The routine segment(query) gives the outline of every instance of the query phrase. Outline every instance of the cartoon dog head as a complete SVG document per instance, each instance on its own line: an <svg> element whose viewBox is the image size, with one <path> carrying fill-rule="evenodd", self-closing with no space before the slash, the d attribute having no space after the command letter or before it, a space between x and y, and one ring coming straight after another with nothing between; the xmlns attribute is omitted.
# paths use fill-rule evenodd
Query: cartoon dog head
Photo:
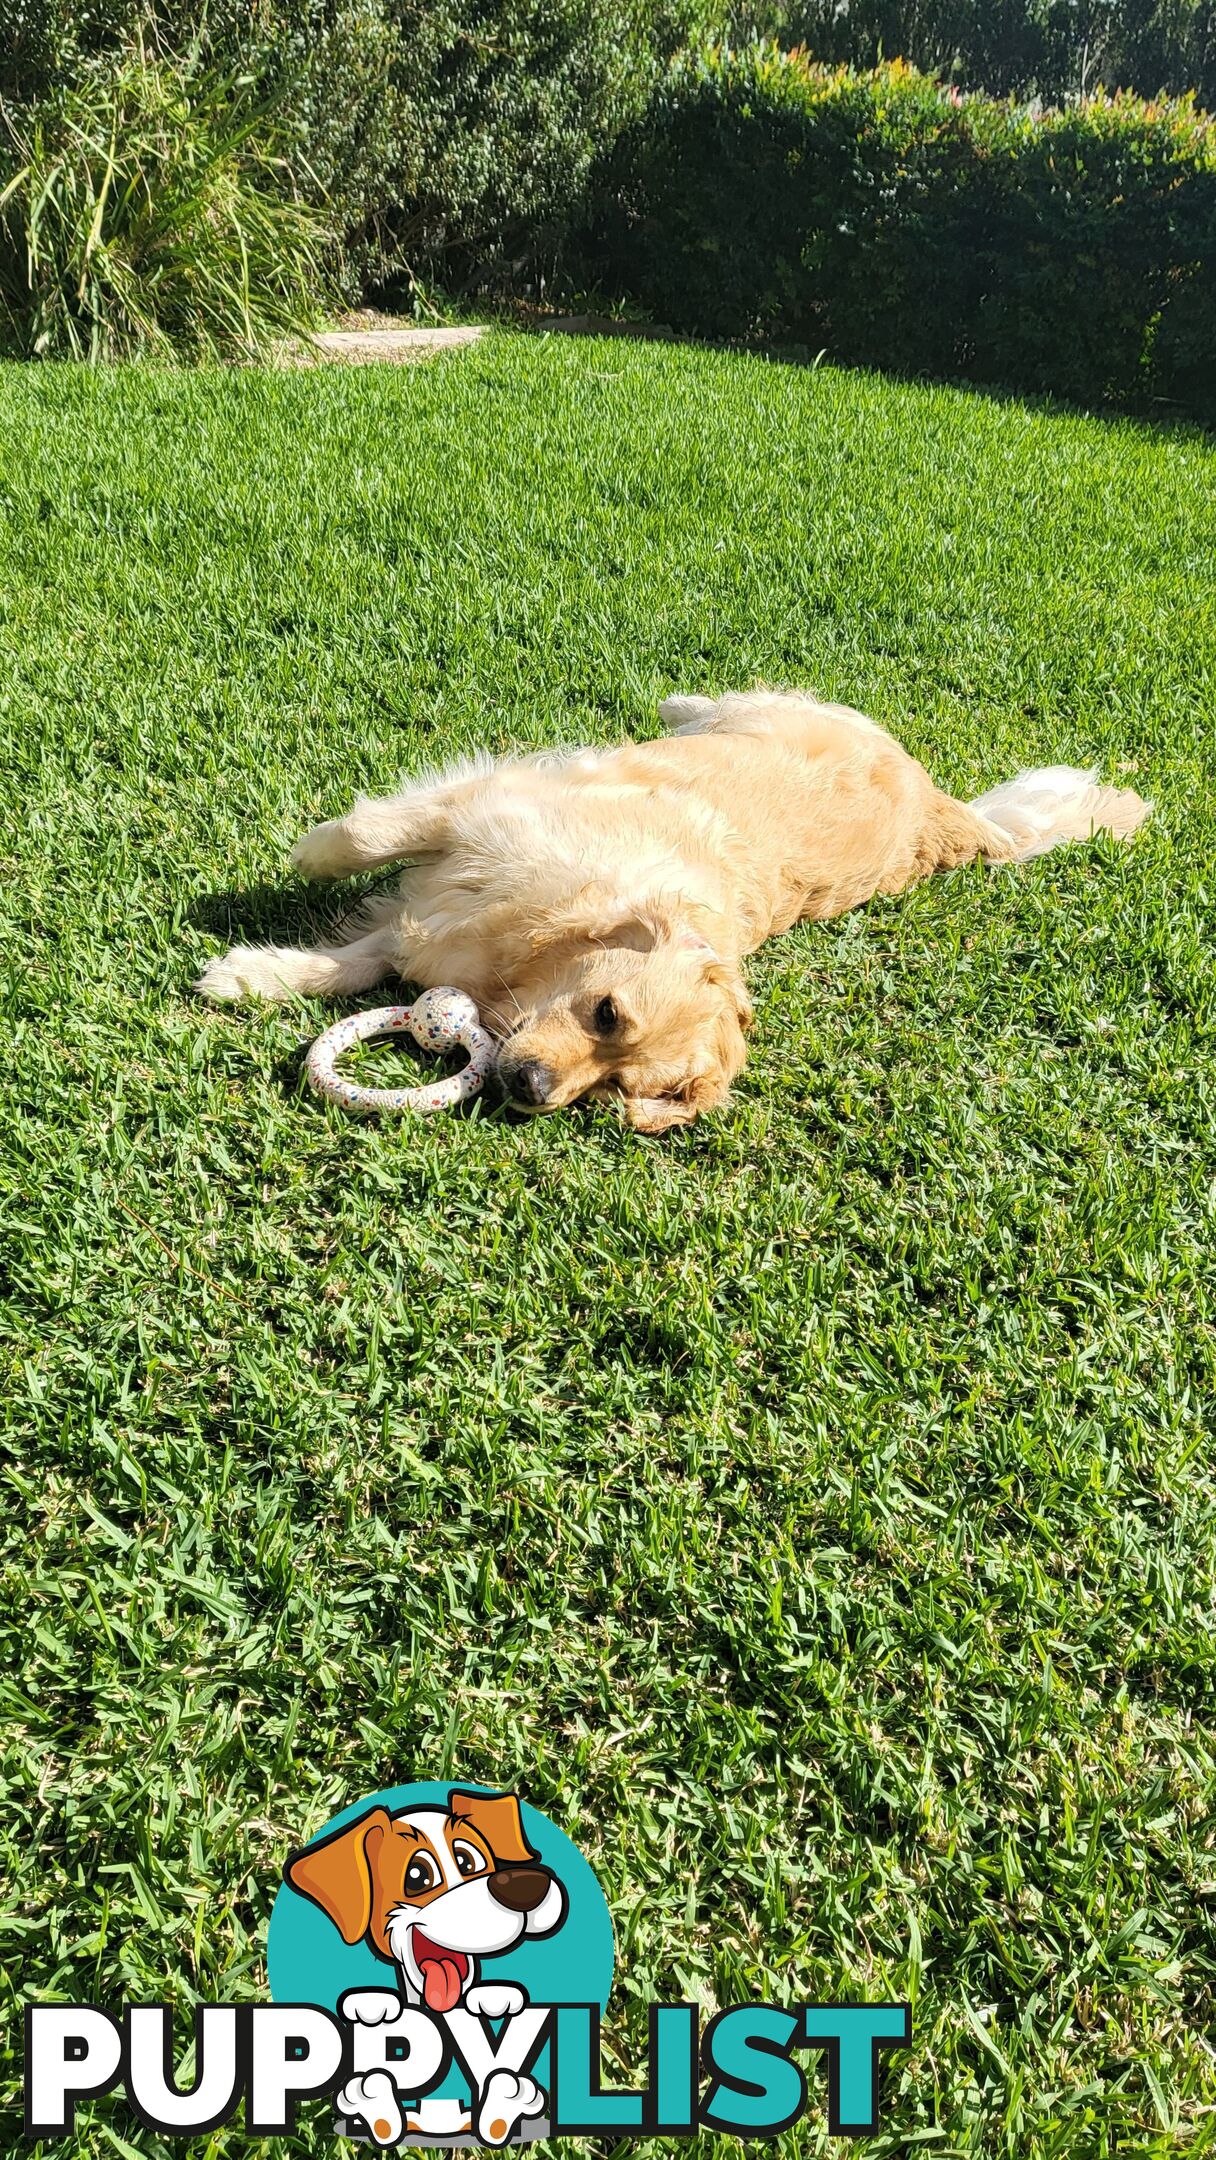
<svg viewBox="0 0 1216 2160"><path fill-rule="evenodd" d="M285 1869L285 1881L323 1910L349 1945L364 1939L377 1956L398 1966L407 1994L437 2013L455 2008L476 1975L476 1958L503 1953L526 1937L549 1936L561 1926L567 1911L566 1891L526 1842L517 1797L452 1790L446 1807L422 1804L392 1814L381 1805L293 1857Z"/></svg>

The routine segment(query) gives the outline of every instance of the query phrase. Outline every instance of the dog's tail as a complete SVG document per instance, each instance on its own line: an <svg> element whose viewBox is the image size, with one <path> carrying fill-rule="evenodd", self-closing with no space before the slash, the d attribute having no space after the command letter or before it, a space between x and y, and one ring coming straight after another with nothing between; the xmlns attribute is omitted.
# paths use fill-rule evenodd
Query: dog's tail
<svg viewBox="0 0 1216 2160"><path fill-rule="evenodd" d="M1003 860L1026 861L1068 841L1086 840L1103 831L1120 840L1129 840L1151 814L1153 805L1131 790L1121 790L1098 782L1096 768L1085 770L1065 766L1025 769L1013 779L990 790L967 805L972 812L996 829L1008 844L998 851Z"/></svg>

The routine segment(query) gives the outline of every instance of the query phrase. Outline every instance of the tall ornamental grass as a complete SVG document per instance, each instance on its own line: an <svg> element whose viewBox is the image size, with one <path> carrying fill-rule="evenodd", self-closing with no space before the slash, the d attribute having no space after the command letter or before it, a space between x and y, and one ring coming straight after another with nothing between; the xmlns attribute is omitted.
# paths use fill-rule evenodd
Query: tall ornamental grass
<svg viewBox="0 0 1216 2160"><path fill-rule="evenodd" d="M327 232L324 214L299 194L276 104L247 76L203 66L196 58L164 57L138 37L121 52L85 65L67 88L26 111L6 113L0 148L0 344L14 355L109 360L139 356L167 359L263 357L276 341L314 321L324 287Z"/></svg>

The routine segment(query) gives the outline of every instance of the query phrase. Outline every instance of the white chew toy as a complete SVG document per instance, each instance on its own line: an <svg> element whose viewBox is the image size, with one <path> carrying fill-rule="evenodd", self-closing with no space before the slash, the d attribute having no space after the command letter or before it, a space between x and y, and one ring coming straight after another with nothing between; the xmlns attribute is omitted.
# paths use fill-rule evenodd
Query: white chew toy
<svg viewBox="0 0 1216 2160"><path fill-rule="evenodd" d="M464 992L448 987L437 987L424 992L411 1007L396 1005L356 1014L335 1024L313 1043L306 1061L307 1078L314 1089L355 1115L411 1110L425 1115L449 1108L479 1093L496 1056L494 1039L480 1026L476 1005ZM442 1053L464 1046L470 1055L467 1065L456 1075L410 1088L387 1089L358 1086L335 1071L337 1060L355 1043L376 1035L409 1032L423 1048Z"/></svg>

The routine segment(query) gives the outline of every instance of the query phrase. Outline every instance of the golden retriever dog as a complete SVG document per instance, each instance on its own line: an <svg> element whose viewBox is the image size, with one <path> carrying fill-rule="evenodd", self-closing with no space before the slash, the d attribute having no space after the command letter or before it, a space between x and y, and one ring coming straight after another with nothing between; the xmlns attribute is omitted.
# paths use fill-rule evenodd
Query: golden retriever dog
<svg viewBox="0 0 1216 2160"><path fill-rule="evenodd" d="M306 878L334 879L401 861L409 864L398 891L363 908L347 940L316 951L239 947L209 963L196 987L211 1000L364 992L391 974L426 987L449 983L468 991L500 1040L497 1071L509 1100L527 1112L553 1111L585 1096L617 1099L636 1130L659 1134L722 1102L743 1065L750 1007L740 962L765 940L803 919L823 919L971 860L1015 862L1101 830L1127 839L1150 812L1138 795L1097 784L1093 773L1060 766L1029 771L967 804L940 792L919 762L861 713L796 692L759 689L718 699L670 698L661 709L668 736L609 749L482 760L417 780L389 798L359 800L345 817L318 825L297 844L291 861Z"/></svg>

